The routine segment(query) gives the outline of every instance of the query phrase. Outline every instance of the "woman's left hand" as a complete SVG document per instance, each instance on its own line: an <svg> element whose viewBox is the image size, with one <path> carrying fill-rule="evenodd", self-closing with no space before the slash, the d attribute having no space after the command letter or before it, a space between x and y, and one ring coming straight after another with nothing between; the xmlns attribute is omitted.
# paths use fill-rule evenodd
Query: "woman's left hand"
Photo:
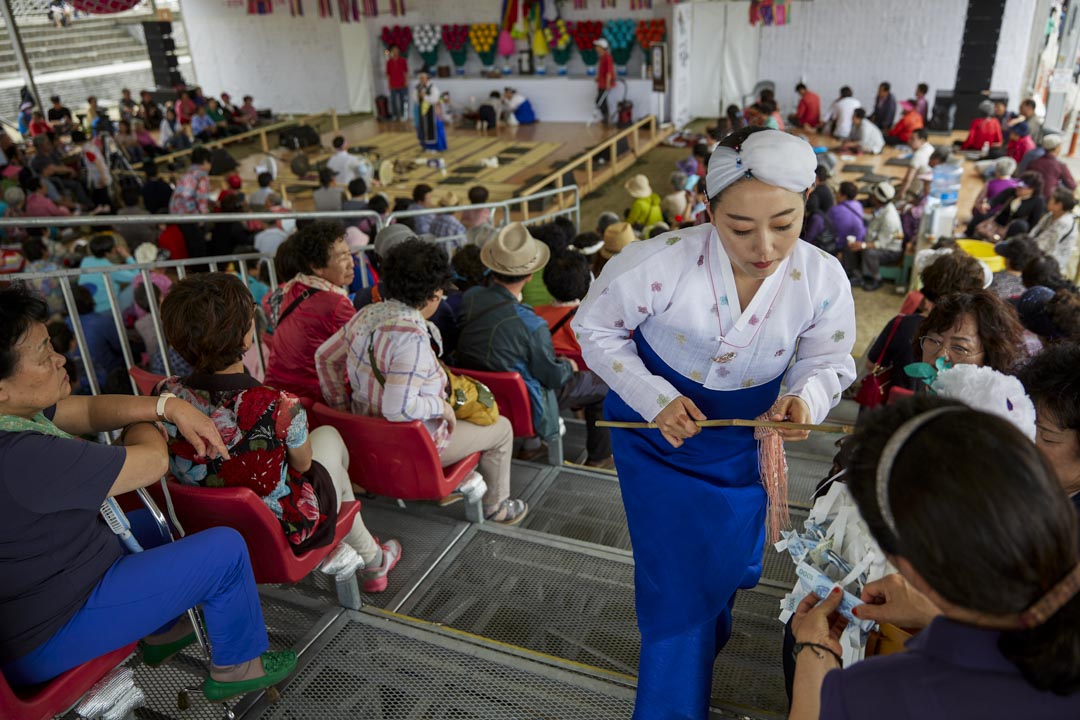
<svg viewBox="0 0 1080 720"><path fill-rule="evenodd" d="M837 612L843 597L841 589L837 587L823 601L813 594L807 595L799 605L792 619L792 632L797 643L809 643L823 645L840 655L844 652L839 640L849 621Z"/></svg>
<svg viewBox="0 0 1080 720"><path fill-rule="evenodd" d="M793 395L787 395L778 399L770 411L769 419L774 422L788 422L804 424L808 424L812 422L809 408L801 398ZM805 430L785 429L779 429L778 432L785 441L801 441L809 438L809 431Z"/></svg>
<svg viewBox="0 0 1080 720"><path fill-rule="evenodd" d="M166 403L165 411L166 419L177 427L178 432L192 445L197 455L209 457L219 456L226 460L230 459L229 452L216 427L211 419L187 402L178 398L170 398Z"/></svg>

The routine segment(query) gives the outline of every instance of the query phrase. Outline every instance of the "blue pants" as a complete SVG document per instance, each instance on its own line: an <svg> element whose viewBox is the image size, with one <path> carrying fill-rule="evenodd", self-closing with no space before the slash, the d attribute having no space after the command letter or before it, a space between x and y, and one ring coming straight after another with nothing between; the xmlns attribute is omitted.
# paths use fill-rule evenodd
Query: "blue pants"
<svg viewBox="0 0 1080 720"><path fill-rule="evenodd" d="M134 533L145 551L124 556L109 568L82 608L46 642L28 654L3 666L4 677L14 686L42 683L72 668L146 636L167 629L190 608L201 604L215 665L233 665L253 659L268 650L268 639L246 545L240 534L231 528L214 528L171 543L162 537L147 510L129 513Z"/></svg>
<svg viewBox="0 0 1080 720"><path fill-rule="evenodd" d="M409 88L391 89L391 114L395 120L400 120L406 118L406 108L408 101Z"/></svg>

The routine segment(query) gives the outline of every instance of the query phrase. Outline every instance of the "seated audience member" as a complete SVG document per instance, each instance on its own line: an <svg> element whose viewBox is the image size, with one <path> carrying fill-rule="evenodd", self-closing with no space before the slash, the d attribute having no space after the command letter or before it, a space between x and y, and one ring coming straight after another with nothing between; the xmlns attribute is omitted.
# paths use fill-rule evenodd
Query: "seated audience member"
<svg viewBox="0 0 1080 720"><path fill-rule="evenodd" d="M5 219L25 217L26 195L19 186L10 186L4 192L4 201L5 207L3 213ZM7 242L17 242L27 238L28 234L26 228L18 226L4 228L1 236Z"/></svg>
<svg viewBox="0 0 1080 720"><path fill-rule="evenodd" d="M55 95L50 97L51 106L47 111L46 116L48 121L53 127L57 134L68 134L73 127L73 116L70 110L62 104L60 96Z"/></svg>
<svg viewBox="0 0 1080 720"><path fill-rule="evenodd" d="M29 126L29 132L31 137L35 137L41 135L46 135L54 132L52 126L47 122L43 113L38 110L34 110L32 114L32 119Z"/></svg>
<svg viewBox="0 0 1080 720"><path fill-rule="evenodd" d="M915 362L922 354L917 342L922 324L939 299L953 293L967 293L979 291L983 288L985 278L982 265L973 257L966 253L954 251L938 257L920 273L923 298L915 313L895 316L881 331L867 352L866 369L872 372L876 364L885 369L891 369L890 382L892 386L913 390L917 381L904 373L903 368Z"/></svg>
<svg viewBox="0 0 1080 720"><path fill-rule="evenodd" d="M819 95L811 91L802 83L797 83L796 91L800 97L796 112L789 116L788 120L795 127L792 129L815 130L821 124L821 101Z"/></svg>
<svg viewBox="0 0 1080 720"><path fill-rule="evenodd" d="M165 150L157 144L144 122L138 119L132 121L132 132L145 157L151 158L165 154Z"/></svg>
<svg viewBox="0 0 1080 720"><path fill-rule="evenodd" d="M902 116L889 131L885 140L887 145L894 146L909 143L913 132L924 127L924 118L916 109L913 101L905 100L900 103Z"/></svg>
<svg viewBox="0 0 1080 720"><path fill-rule="evenodd" d="M261 208L265 207L268 196L274 192L271 186L274 179L272 173L263 171L259 173L257 177L258 188L252 192L248 199L249 206L253 208Z"/></svg>
<svg viewBox="0 0 1080 720"><path fill-rule="evenodd" d="M858 194L858 188L853 182L845 181L840 184L837 196L837 203L827 211L827 220L835 236L836 245L835 250L843 254L848 251L849 244L854 244L853 252L865 238L866 232L866 225L863 218L863 206L856 198ZM858 268L854 266L847 268L849 278L859 277L857 273Z"/></svg>
<svg viewBox="0 0 1080 720"><path fill-rule="evenodd" d="M407 210L411 211L429 209L432 205L432 196L433 190L430 185L420 183L414 189L412 195L412 203L408 206ZM421 214L411 218L412 226L417 235L430 233L430 225L434 218L434 214Z"/></svg>
<svg viewBox="0 0 1080 720"><path fill-rule="evenodd" d="M1009 121L1010 127L1015 128L1018 124L1023 123L1027 125L1032 140L1038 143L1049 129L1044 128L1043 121L1036 113L1036 104L1034 99L1028 98L1021 102L1018 115Z"/></svg>
<svg viewBox="0 0 1080 720"><path fill-rule="evenodd" d="M927 95L929 91L929 86L925 83L919 83L916 88L915 101L916 110L920 113L925 121L929 121L929 104L927 99Z"/></svg>
<svg viewBox="0 0 1080 720"><path fill-rule="evenodd" d="M548 247L532 237L524 224L512 223L500 231L496 239L485 245L481 252L482 261L491 272L489 287L474 287L464 295L457 319L460 332L456 359L461 367L501 372L519 371L524 378L532 401L533 421L540 438L555 438L559 432L559 409L584 408L587 426L588 465L612 468L610 432L594 424L602 417L602 404L607 392L607 386L591 371L577 371L573 361L556 358L547 323L527 306L516 300L533 274L546 266L550 255ZM539 442L523 449L525 459L534 459L547 453Z"/></svg>
<svg viewBox="0 0 1080 720"><path fill-rule="evenodd" d="M916 179L917 175L926 167L930 166L930 161L935 152L935 147L928 141L929 136L925 127L912 132L908 143L913 151L911 156L908 160L908 165L903 178L897 192L900 197L905 197L912 184Z"/></svg>
<svg viewBox="0 0 1080 720"><path fill-rule="evenodd" d="M118 396L71 397L63 357L52 349L45 325L47 311L45 303L18 286L0 290L0 498L11 511L0 533L5 552L0 578L4 591L0 604L0 666L8 683L17 687L41 684L76 666L143 638L143 661L156 666L196 640L184 614L190 607L200 606L213 653L210 675L202 687L209 700L220 701L280 682L291 673L297 660L294 652L267 653L268 641L245 542L234 530L219 527L168 543L146 511L131 512L133 533L146 551L129 556L97 512L105 499L156 483L167 469L167 447L159 421L171 422L199 456L228 455L224 444L210 420L180 399ZM119 445L88 443L77 436L123 429Z"/></svg>
<svg viewBox="0 0 1080 720"><path fill-rule="evenodd" d="M592 278L588 256L573 252L564 252L554 256L545 268L543 274L545 284L553 298L552 304L534 307L534 312L547 322L556 357L572 358L581 370L588 370L582 358L582 351L570 322L588 291Z"/></svg>
<svg viewBox="0 0 1080 720"><path fill-rule="evenodd" d="M464 237L466 233L466 228L455 216L452 212L440 212L434 216L429 226L429 233L437 238L446 238L451 237L460 238L460 242L464 242ZM441 194L437 201L438 207L443 208L459 206L460 201L456 193L448 191Z"/></svg>
<svg viewBox="0 0 1080 720"><path fill-rule="evenodd" d="M840 96L832 104L823 119L823 131L838 139L844 140L850 137L852 132L852 120L855 110L861 107L860 101L853 97L852 89L844 85L840 90ZM890 119L889 127L893 123Z"/></svg>
<svg viewBox="0 0 1080 720"><path fill-rule="evenodd" d="M144 224L116 224L116 231L125 241L128 248L137 248L145 243L156 245L158 235L157 226L151 222ZM150 216L150 212L140 206L140 189L133 185L125 185L120 192L122 207L117 213L118 216Z"/></svg>
<svg viewBox="0 0 1080 720"><path fill-rule="evenodd" d="M1011 138L1007 147L1007 155L1020 163L1026 154L1035 148L1035 144L1030 134L1029 126L1025 123L1020 123L1012 127L1011 134Z"/></svg>
<svg viewBox="0 0 1080 720"><path fill-rule="evenodd" d="M344 190L337 186L334 171L327 167L319 170L319 177L320 187L314 191L313 196L315 210L319 212L340 211L346 198Z"/></svg>
<svg viewBox="0 0 1080 720"><path fill-rule="evenodd" d="M188 377L168 377L159 387L185 401L212 419L228 450L228 456L205 463L190 455L191 447L180 438L170 438L170 470L181 483L200 486L237 485L251 488L277 517L293 551L298 554L333 542L337 512L342 502L355 500L348 473L348 453L338 431L326 426L309 433L306 414L296 396L259 383L248 375L240 357L254 344L255 308L249 291L238 277L224 273L197 274L177 283L162 302L162 322L167 340L195 370ZM379 546L358 515L343 541L365 561L360 577L364 592L377 593L386 589L388 573L402 556L400 542L391 539ZM211 336L204 331L207 326L217 329Z"/></svg>
<svg viewBox="0 0 1080 720"><path fill-rule="evenodd" d="M332 142L334 153L326 162L326 167L333 172L338 186L343 188L347 187L355 179L360 178L364 180L366 184L371 184L374 179L374 171L370 163L365 157L350 153L345 138L339 135L334 138Z"/></svg>
<svg viewBox="0 0 1080 720"><path fill-rule="evenodd" d="M1002 99L997 99L993 101L993 116L998 122L1002 130L1003 138L1003 143L1007 144L1010 139L1010 134L1013 120L1018 116L1008 110L1006 101Z"/></svg>
<svg viewBox="0 0 1080 720"><path fill-rule="evenodd" d="M1077 202L1073 192L1064 188L1057 188L1052 193L1047 206L1047 212L1029 232L1039 249L1048 256L1057 261L1059 268L1064 275L1068 270L1077 246L1077 218L1073 212Z"/></svg>
<svg viewBox="0 0 1080 720"><path fill-rule="evenodd" d="M343 202L342 207L343 210L363 211L368 209L368 186L366 181L362 178L358 177L349 182L347 187L349 197ZM350 225L358 227L362 218L349 221Z"/></svg>
<svg viewBox="0 0 1080 720"><path fill-rule="evenodd" d="M110 314L95 312L94 301L89 289L84 285L77 285L73 287L75 306L86 341L87 347L99 388L104 386L109 375L116 370L123 370L126 366L121 342L114 319ZM69 317L68 324L73 323Z"/></svg>
<svg viewBox="0 0 1080 720"><path fill-rule="evenodd" d="M446 400L448 377L431 345L442 342L438 332L429 335L429 321L440 306L451 275L447 254L438 246L412 237L395 246L384 259L382 281L386 295L380 303L368 305L316 351L315 360L323 393L331 407L361 415L383 417L392 422L423 421L445 466L476 452L482 452L479 469L488 489L482 500L485 519L512 526L524 518L529 508L523 501L509 498L513 435L509 421L501 416L490 426L457 419L453 406ZM352 389L351 398L346 386L346 378Z"/></svg>
<svg viewBox="0 0 1080 720"><path fill-rule="evenodd" d="M132 96L131 90L124 87L121 91L121 98L117 105L121 120L131 121L135 117L137 109L137 105Z"/></svg>
<svg viewBox="0 0 1080 720"><path fill-rule="evenodd" d="M252 244L252 235L248 230L245 223L238 221L222 221L213 223L211 227L211 235L208 247L208 254L212 256L227 256L235 253L235 247ZM220 201L218 209L221 214L235 214L247 211L246 204L240 194L233 193L228 195Z"/></svg>
<svg viewBox="0 0 1080 720"><path fill-rule="evenodd" d="M880 182L871 188L869 195L872 217L867 226L864 239L855 243L848 243L842 260L852 279L852 284L870 292L877 290L882 284L880 265L896 265L903 260L903 233L899 214L893 202L896 189L888 182Z"/></svg>
<svg viewBox="0 0 1080 720"><path fill-rule="evenodd" d="M1044 137L1042 141L1042 147L1045 151L1042 156L1032 161L1027 167L1028 172L1037 172L1043 178L1043 195L1048 201L1056 189L1062 188L1072 191L1076 189L1077 184L1066 164L1059 159L1062 142L1062 135L1052 134Z"/></svg>
<svg viewBox="0 0 1080 720"><path fill-rule="evenodd" d="M993 218L978 224L972 234L983 239L997 241L999 236L1006 237L1029 232L1035 227L1046 212L1046 204L1041 192L1042 177L1036 173L1026 172L1015 187L1004 191L989 201L989 206L1002 208Z"/></svg>
<svg viewBox="0 0 1080 720"><path fill-rule="evenodd" d="M229 135L231 131L229 123L229 118L216 99L209 98L205 107L206 115L214 124L212 132L215 137L225 137Z"/></svg>
<svg viewBox="0 0 1080 720"><path fill-rule="evenodd" d="M1028 170L1031 163L1044 156L1047 152L1043 144L1046 139L1053 136L1057 136L1058 140L1049 142L1052 145L1056 142L1060 145L1061 140L1059 131L1047 129L1043 131L1042 139L1038 145L1033 149L1028 151L1018 165L1017 169L1014 174L1014 177L1018 177Z"/></svg>
<svg viewBox="0 0 1080 720"><path fill-rule="evenodd" d="M1057 477L1077 512L1080 513L1080 385L1077 381L1077 375L1080 370L1080 345L1075 342L1061 342L1049 346L1025 364L1018 374L1028 395L1035 405L1037 419L1036 445L1054 470Z"/></svg>
<svg viewBox="0 0 1080 720"><path fill-rule="evenodd" d="M190 121L191 134L198 140L207 142L217 137L221 134L219 128L215 122L208 114L206 106L198 106Z"/></svg>
<svg viewBox="0 0 1080 720"><path fill-rule="evenodd" d="M639 231L646 227L662 221L663 217L660 196L653 192L648 178L642 174L637 174L625 182L624 188L632 199L632 204L626 216L626 221Z"/></svg>
<svg viewBox="0 0 1080 720"><path fill-rule="evenodd" d="M596 233L602 238L604 237L608 227L615 224L622 222L620 218L615 212L605 211L598 216L596 228Z"/></svg>
<svg viewBox="0 0 1080 720"><path fill-rule="evenodd" d="M886 141L880 129L867 118L865 109L858 108L853 112L851 136L840 146L840 152L848 152L878 154L885 148Z"/></svg>
<svg viewBox="0 0 1080 720"><path fill-rule="evenodd" d="M135 134L130 120L121 120L118 124L117 132L114 139L124 154L125 158L132 164L141 163L144 158L144 151Z"/></svg>
<svg viewBox="0 0 1080 720"><path fill-rule="evenodd" d="M629 223L619 222L606 226L602 236L603 240L603 245L595 255L592 262L592 272L595 277L599 277L604 267L611 258L618 254L628 245L636 240L633 230Z"/></svg>
<svg viewBox="0 0 1080 720"><path fill-rule="evenodd" d="M1016 302L1017 311L1024 328L1038 339L1038 347L1029 348L1029 355L1035 355L1044 347L1050 347L1063 341L1080 342L1080 298L1075 287L1069 284L1056 290L1046 286L1030 285Z"/></svg>
<svg viewBox="0 0 1080 720"><path fill-rule="evenodd" d="M159 319L161 315L161 300L164 293L152 282L150 286L141 285L133 291L134 305L144 313L133 325L142 340L149 358L148 367L149 371L159 376L172 375L186 377L194 371L191 366L167 341L164 355L158 341L150 305L152 303L157 305ZM169 365L169 370L165 365L166 355Z"/></svg>
<svg viewBox="0 0 1080 720"><path fill-rule="evenodd" d="M163 117L160 105L154 101L151 91L144 90L140 92L140 103L138 111L138 116L143 122L148 129L158 127Z"/></svg>
<svg viewBox="0 0 1080 720"><path fill-rule="evenodd" d="M596 232L587 231L577 234L574 238L568 250L585 256L591 258L596 255L603 246L603 238Z"/></svg>
<svg viewBox="0 0 1080 720"><path fill-rule="evenodd" d="M887 82L882 82L879 86L875 101L874 109L869 118L872 122L880 128L892 128L896 119L897 103L895 97L891 92L891 84Z"/></svg>
<svg viewBox="0 0 1080 720"><path fill-rule="evenodd" d="M859 618L925 629L907 643L907 651L870 659L838 671L841 592L823 598L810 594L799 606L792 621L797 658L791 718L904 719L943 717L1027 717L1047 719L1080 716L1080 610L1076 515L1048 464L1031 441L1008 420L937 397L919 397L882 409L857 433L846 481L870 533L900 574L868 585L854 614ZM916 691L933 684L933 694Z"/></svg>
<svg viewBox="0 0 1080 720"><path fill-rule="evenodd" d="M389 202L385 194L381 193L376 193L370 197L366 209L378 215L385 226L390 210ZM372 237L377 234L380 228L379 224L372 216L363 216L358 223L358 228L368 236Z"/></svg>
<svg viewBox="0 0 1080 720"><path fill-rule="evenodd" d="M985 148L1000 148L1004 142L1002 128L997 118L994 117L994 103L989 100L984 100L978 105L979 116L972 121L967 137L960 145L960 150L971 151L981 151Z"/></svg>
<svg viewBox="0 0 1080 720"><path fill-rule="evenodd" d="M253 103L253 97L249 95L245 95L242 99L242 104L239 110L241 115L248 126L253 128L260 123L260 119L259 114Z"/></svg>
<svg viewBox="0 0 1080 720"><path fill-rule="evenodd" d="M321 401L317 376L312 360L316 349L356 313L344 289L351 284L354 274L353 260L344 236L344 227L337 222L318 221L297 232L294 250L301 272L285 283L277 305L268 307L267 312L275 337L274 349L266 373L266 384L317 401ZM273 304L274 295L267 299Z"/></svg>
<svg viewBox="0 0 1080 720"><path fill-rule="evenodd" d="M491 216L491 208L479 208L461 211L461 223L467 230L485 224L490 224ZM472 186L468 192L468 202L472 205L477 205L487 203L489 199L489 192L485 186Z"/></svg>
<svg viewBox="0 0 1080 720"><path fill-rule="evenodd" d="M270 291L269 285L264 281L264 264L262 260L256 259L248 259L244 264L246 271L246 281L256 304L261 306L264 298ZM257 249L252 245L240 245L234 248L234 252L238 255L257 254ZM239 269L235 274L239 275Z"/></svg>
<svg viewBox="0 0 1080 720"><path fill-rule="evenodd" d="M681 171L674 171L670 177L671 192L663 197L661 204L661 209L664 220L670 223L683 221L688 218L692 205L692 195L687 189L688 176Z"/></svg>
<svg viewBox="0 0 1080 720"><path fill-rule="evenodd" d="M994 273L992 284L988 289L1001 299L1007 301L1018 298L1026 289L1022 279L1022 271L1030 262L1041 256L1041 251L1030 235L1018 235L995 244L995 253L1005 258L1005 269Z"/></svg>
<svg viewBox="0 0 1080 720"><path fill-rule="evenodd" d="M159 143L168 150L175 151L191 148L193 142L191 135L191 126L181 121L178 117L175 110L171 107L166 110L165 115L159 124Z"/></svg>
<svg viewBox="0 0 1080 720"><path fill-rule="evenodd" d="M26 260L26 265L23 271L29 273L50 273L60 270L60 266L51 259L51 254L48 247L40 237L29 237L21 241L21 251ZM66 314L66 306L60 280L56 278L41 278L41 279L25 281L27 285L45 300L52 315L61 315Z"/></svg>
<svg viewBox="0 0 1080 720"><path fill-rule="evenodd" d="M151 161L143 165L143 170L146 176L146 180L143 184L141 193L145 209L151 214L157 214L168 210L173 190L171 185L159 177L159 171L157 165Z"/></svg>
<svg viewBox="0 0 1080 720"><path fill-rule="evenodd" d="M1023 330L1014 308L985 289L967 293L955 293L939 298L920 327L915 354L921 354L921 362L934 365L938 358L944 358L948 364L970 364L986 366L1005 374L1011 374L1024 354Z"/></svg>
<svg viewBox="0 0 1080 720"><path fill-rule="evenodd" d="M834 206L836 202L835 194L828 183L830 172L826 166L819 164L815 170L815 181L813 189L810 192L810 196L808 202L814 201L821 210L826 212Z"/></svg>
<svg viewBox="0 0 1080 720"><path fill-rule="evenodd" d="M835 197L827 182L829 175L828 168L820 164L815 171L815 184L808 196L805 207L803 228L800 235L801 239L829 252L835 252L836 246L836 240L831 226L828 221L827 212L835 205Z"/></svg>
<svg viewBox="0 0 1080 720"><path fill-rule="evenodd" d="M26 194L24 217L66 217L71 215L71 211L68 207L56 203L50 198L48 185L35 177L28 177L23 184ZM88 206L92 205L91 201Z"/></svg>
<svg viewBox="0 0 1080 720"><path fill-rule="evenodd" d="M118 265L134 265L135 261L127 247L122 243L117 242L118 235L111 232L100 232L90 238L89 246L90 254L82 259L79 267L84 269L91 268L112 268ZM130 284L139 274L137 270L120 270L108 273L88 273L80 276L79 283L90 288L95 304L95 311L99 313L109 313L110 304L105 285L106 281L111 284L115 296L119 298L122 285Z"/></svg>
<svg viewBox="0 0 1080 720"><path fill-rule="evenodd" d="M1001 207L990 207L989 200L999 195L1006 190L1014 188L1019 184L1019 179L1012 176L1017 167L1016 161L1007 156L996 159L993 163L990 177L974 203L973 217L977 215L984 218L1001 211Z"/></svg>
<svg viewBox="0 0 1080 720"><path fill-rule="evenodd" d="M285 240L292 234L296 227L296 220L289 218L283 218L255 234L252 242L259 253L274 255ZM266 200L268 204L267 209L271 211L273 207L280 207L280 197L272 193Z"/></svg>
<svg viewBox="0 0 1080 720"><path fill-rule="evenodd" d="M573 237L573 228L567 229L553 222L545 224L532 226L529 231L533 238L546 245L549 251L549 257L555 257L568 250ZM534 308L538 306L550 304L554 301L544 282L542 273L534 273L532 279L526 283L522 290L521 302Z"/></svg>

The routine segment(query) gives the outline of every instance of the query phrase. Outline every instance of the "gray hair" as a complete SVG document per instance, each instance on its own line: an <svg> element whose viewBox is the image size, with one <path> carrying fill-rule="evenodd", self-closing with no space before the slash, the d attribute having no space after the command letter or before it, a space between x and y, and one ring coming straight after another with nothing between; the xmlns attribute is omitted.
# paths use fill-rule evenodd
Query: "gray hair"
<svg viewBox="0 0 1080 720"><path fill-rule="evenodd" d="M1017 163L1012 157L1001 157L996 160L994 164L994 172L997 177L1004 178L1011 176L1017 170Z"/></svg>

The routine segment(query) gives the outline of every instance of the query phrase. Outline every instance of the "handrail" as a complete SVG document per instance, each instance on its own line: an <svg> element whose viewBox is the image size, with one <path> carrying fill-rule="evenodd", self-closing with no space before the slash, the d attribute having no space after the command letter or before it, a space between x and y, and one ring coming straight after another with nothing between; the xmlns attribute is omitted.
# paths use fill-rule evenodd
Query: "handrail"
<svg viewBox="0 0 1080 720"><path fill-rule="evenodd" d="M580 225L580 190L576 184L562 187L494 202L418 209L391 212L386 219L387 224L401 218L410 218L427 215L435 215L480 209L503 210L505 225L513 220L511 207L515 205L527 206L530 202L554 196L560 196L559 209L554 212L537 218L529 219L526 212L522 222L535 223L552 216L574 212L576 225ZM566 209L562 208L561 196L571 192L573 196L573 206Z"/></svg>
<svg viewBox="0 0 1080 720"><path fill-rule="evenodd" d="M582 189L586 195L594 189L593 180L594 169L593 164L594 159L604 153L610 154L610 167L614 169L618 160L617 149L618 142L629 137L631 141L631 153L635 156L639 156L640 140L639 131L648 126L650 133L649 141L654 144L658 142L658 125L656 117L650 114L597 145L572 162L566 164L521 191L521 195L530 195L539 191L554 182L557 188L562 188L566 173L571 172L584 165L586 170L586 179Z"/></svg>
<svg viewBox="0 0 1080 720"><path fill-rule="evenodd" d="M0 218L0 228L11 227L79 227L145 225L162 225L204 223L262 221L276 222L284 219L307 220L354 219L360 217L373 217L380 228L385 224L379 214L369 210L311 211L290 211L277 212L216 213L202 214L104 215Z"/></svg>
<svg viewBox="0 0 1080 720"><path fill-rule="evenodd" d="M327 117L331 119L333 131L337 132L340 128L339 120L336 109L332 108L323 112L305 116L295 119L280 121L227 137L203 143L195 144L207 148L221 147L225 145L247 140L254 137L260 137L262 152L269 154L270 150L267 138L267 133L278 131L293 125L306 125L317 119ZM190 154L193 151L194 147L177 151L154 158L156 164L168 163Z"/></svg>

